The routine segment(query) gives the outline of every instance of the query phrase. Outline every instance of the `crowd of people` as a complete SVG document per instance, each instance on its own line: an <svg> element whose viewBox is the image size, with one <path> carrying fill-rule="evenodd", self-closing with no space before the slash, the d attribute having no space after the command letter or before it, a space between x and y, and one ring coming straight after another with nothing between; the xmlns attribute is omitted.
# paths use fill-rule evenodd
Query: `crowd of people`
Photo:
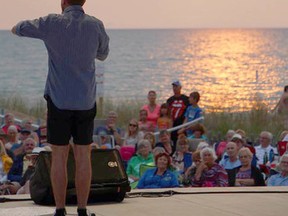
<svg viewBox="0 0 288 216"><path fill-rule="evenodd" d="M1 127L0 132L0 177L0 188L1 194L25 194L30 193L29 180L31 175L33 174L38 154L42 151L51 151L50 145L41 143L42 139L40 139L40 133L37 133L32 126L32 119L26 119L22 120L21 125L16 124L12 113L6 113L4 117L4 123ZM40 131L40 127L38 130Z"/></svg>
<svg viewBox="0 0 288 216"><path fill-rule="evenodd" d="M288 186L288 154L287 149L288 131L283 131L279 138L281 145L273 142L273 135L267 131L262 131L259 135L259 143L249 143L246 136L246 132L240 129L236 130L228 129L225 139L211 144L206 134L205 121L197 121L204 113L198 105L201 95L197 92L192 92L188 97L181 93L182 84L179 80L172 82L173 95L164 103L160 105L156 103L157 95L155 91L148 91L148 103L142 106L139 112L139 116L132 119L127 123L127 129L123 130L117 126L117 113L113 111L108 112L105 125L94 128L94 138L93 148L115 148L120 152L132 188L200 187L254 186ZM29 193L29 178L33 172L37 155L42 151L51 151L50 145L45 142L41 128L33 129L31 119L24 119L21 125L15 124L13 114L7 113L4 118L5 122L1 128L0 155L0 174L1 192L14 194ZM176 130L172 130L175 127L193 121L194 123Z"/></svg>

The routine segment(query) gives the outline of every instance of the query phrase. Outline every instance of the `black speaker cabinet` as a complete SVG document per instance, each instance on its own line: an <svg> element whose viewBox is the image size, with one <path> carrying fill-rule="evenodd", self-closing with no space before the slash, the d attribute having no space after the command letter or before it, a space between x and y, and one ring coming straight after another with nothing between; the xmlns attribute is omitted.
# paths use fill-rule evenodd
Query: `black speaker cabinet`
<svg viewBox="0 0 288 216"><path fill-rule="evenodd" d="M91 153L92 173L91 186L88 202L89 203L113 201L120 202L124 199L126 192L130 191L129 181L123 165L121 157L117 149L93 149ZM35 168L35 171L30 180L30 192L32 200L37 204L49 205L55 203L54 201L50 178L51 158L51 152L40 152ZM74 177L75 177L75 165L73 151L71 151L69 155L67 166L68 174L67 196L66 202L69 204L76 204L77 200Z"/></svg>

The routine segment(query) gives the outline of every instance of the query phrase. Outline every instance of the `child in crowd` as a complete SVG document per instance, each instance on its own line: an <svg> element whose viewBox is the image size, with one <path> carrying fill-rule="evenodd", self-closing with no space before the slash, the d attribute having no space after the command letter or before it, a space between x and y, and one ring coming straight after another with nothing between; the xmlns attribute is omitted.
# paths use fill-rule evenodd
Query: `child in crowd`
<svg viewBox="0 0 288 216"><path fill-rule="evenodd" d="M190 94L189 101L190 105L187 107L184 117L185 115L185 119L183 123L183 124L189 122L190 122L202 116L203 115L202 110L198 105L198 103L200 99L200 94L197 92L193 92ZM190 126L183 128L178 131L178 134L184 133L186 130L187 137L188 137L193 135L193 130L191 130Z"/></svg>
<svg viewBox="0 0 288 216"><path fill-rule="evenodd" d="M171 116L169 107L167 103L163 103L160 108L160 116L157 121L157 126L159 131L164 130L165 130L172 127L173 124Z"/></svg>
<svg viewBox="0 0 288 216"><path fill-rule="evenodd" d="M139 120L138 124L139 126L139 130L145 133L148 132L154 132L155 130L155 128L151 122L147 121L148 114L147 110L145 110L141 109L139 112Z"/></svg>

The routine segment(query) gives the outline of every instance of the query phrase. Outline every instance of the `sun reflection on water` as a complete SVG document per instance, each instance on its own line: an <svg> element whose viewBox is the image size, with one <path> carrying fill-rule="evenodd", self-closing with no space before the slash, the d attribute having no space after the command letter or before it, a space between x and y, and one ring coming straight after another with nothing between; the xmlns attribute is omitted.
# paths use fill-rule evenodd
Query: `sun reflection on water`
<svg viewBox="0 0 288 216"><path fill-rule="evenodd" d="M271 71L269 67L270 65L284 64L277 57L263 52L271 42L268 37L261 33L261 31L245 30L206 30L198 33L202 35L199 38L191 33L190 37L185 38L188 44L187 48L183 50L183 56L187 63L182 68L184 80L183 88L188 93L196 90L200 92L201 96L201 101L200 105L208 111L230 110L237 111L243 111L251 109L256 98L261 99L269 98L270 105L275 104L275 98L271 100L279 89L274 88L280 81L281 77L275 71Z"/></svg>

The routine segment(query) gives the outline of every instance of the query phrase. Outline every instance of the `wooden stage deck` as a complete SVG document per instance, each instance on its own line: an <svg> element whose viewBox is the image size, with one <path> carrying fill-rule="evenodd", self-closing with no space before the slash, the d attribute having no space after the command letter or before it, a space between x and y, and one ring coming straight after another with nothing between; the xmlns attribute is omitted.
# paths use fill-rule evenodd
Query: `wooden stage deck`
<svg viewBox="0 0 288 216"><path fill-rule="evenodd" d="M119 203L99 203L88 206L88 209L100 216L160 216L210 216L283 216L288 214L288 187L243 187L239 188L188 188L149 190L134 190L130 192L123 202ZM48 206L40 206L33 203L33 201L8 201L0 204L0 216L37 216L54 212L54 207ZM27 195L14 195L12 196L4 196L8 198L16 198L21 199L30 197ZM76 212L76 206L67 206L68 212Z"/></svg>

